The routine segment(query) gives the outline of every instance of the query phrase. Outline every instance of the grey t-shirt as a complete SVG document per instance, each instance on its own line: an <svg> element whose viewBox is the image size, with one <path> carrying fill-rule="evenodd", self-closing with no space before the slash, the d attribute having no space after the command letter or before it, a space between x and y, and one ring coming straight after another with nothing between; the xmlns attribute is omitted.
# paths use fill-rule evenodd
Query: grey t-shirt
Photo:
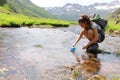
<svg viewBox="0 0 120 80"><path fill-rule="evenodd" d="M97 28L97 29L101 30L101 27L97 24L94 22L92 22L92 24L91 28L94 29L92 28Z"/></svg>

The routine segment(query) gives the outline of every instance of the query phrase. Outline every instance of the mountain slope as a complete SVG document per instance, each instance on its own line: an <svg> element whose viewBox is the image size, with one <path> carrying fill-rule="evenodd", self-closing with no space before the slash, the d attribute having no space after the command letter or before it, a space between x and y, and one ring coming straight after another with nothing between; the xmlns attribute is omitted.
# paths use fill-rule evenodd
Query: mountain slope
<svg viewBox="0 0 120 80"><path fill-rule="evenodd" d="M120 20L120 8L118 8L118 9L114 11L111 15L112 18L119 18Z"/></svg>
<svg viewBox="0 0 120 80"><path fill-rule="evenodd" d="M102 16L103 17L105 17L109 14L116 9L120 7L120 2L116 0L115 1L108 3L95 3L91 5L85 6L77 4L74 4L68 3L62 7L51 7L45 8L46 10L62 19L67 20L74 21L78 20L78 19L82 13L83 15L84 13L89 15L90 14L96 13Z"/></svg>
<svg viewBox="0 0 120 80"><path fill-rule="evenodd" d="M117 9L109 14L108 17L108 21L109 19L108 23L107 27L108 25L107 29L110 33L114 31L115 30L116 30L120 31L120 8ZM117 32L116 34L118 34Z"/></svg>
<svg viewBox="0 0 120 80"><path fill-rule="evenodd" d="M6 8L7 9L12 12L13 12L25 15L34 17L38 17L51 18L57 18L51 14L44 9L39 7L35 5L29 0L0 0L0 6L4 6L3 7L5 6Z"/></svg>
<svg viewBox="0 0 120 80"><path fill-rule="evenodd" d="M0 5L3 6L5 4L7 0L0 0Z"/></svg>
<svg viewBox="0 0 120 80"><path fill-rule="evenodd" d="M65 21L57 19L52 19L55 18L54 16L50 14L42 8L41 8L37 6L30 2L32 1L28 0L0 0L0 27L14 27L29 26L29 27L33 25L33 27L42 27L40 26L43 25L49 25L45 27L67 27L70 25L70 22ZM34 25L38 25L39 26L34 26ZM43 27L44 27L46 26L42 26Z"/></svg>

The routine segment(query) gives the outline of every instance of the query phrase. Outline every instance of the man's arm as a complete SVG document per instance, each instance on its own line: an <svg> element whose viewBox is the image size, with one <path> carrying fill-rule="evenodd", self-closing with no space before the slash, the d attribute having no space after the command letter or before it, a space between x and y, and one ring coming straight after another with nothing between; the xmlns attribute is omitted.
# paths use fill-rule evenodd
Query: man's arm
<svg viewBox="0 0 120 80"><path fill-rule="evenodd" d="M80 34L77 38L75 42L74 41L73 46L77 46L75 45L79 42L83 35L83 29L80 33Z"/></svg>

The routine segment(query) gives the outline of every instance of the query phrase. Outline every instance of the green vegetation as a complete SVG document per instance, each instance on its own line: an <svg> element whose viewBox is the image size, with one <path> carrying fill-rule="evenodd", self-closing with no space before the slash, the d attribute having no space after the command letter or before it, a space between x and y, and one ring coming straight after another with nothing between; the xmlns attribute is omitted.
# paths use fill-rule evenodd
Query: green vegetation
<svg viewBox="0 0 120 80"><path fill-rule="evenodd" d="M108 16L109 23L108 24L107 30L116 30L120 31L120 8L117 9L109 15ZM116 24L117 21L118 24Z"/></svg>
<svg viewBox="0 0 120 80"><path fill-rule="evenodd" d="M42 48L42 45L38 44L33 46L37 48Z"/></svg>
<svg viewBox="0 0 120 80"><path fill-rule="evenodd" d="M0 0L0 27L18 27L25 26L40 25L49 25L46 27L52 27L50 26L57 27L66 27L70 25L70 22L65 21L57 19L57 18L46 11L42 8L39 7L35 5L29 0ZM42 27L40 26L35 26L38 27Z"/></svg>
<svg viewBox="0 0 120 80"><path fill-rule="evenodd" d="M108 24L106 28L108 30L112 29L113 30L120 30L120 23L117 24L116 25L114 20L110 20L109 19Z"/></svg>
<svg viewBox="0 0 120 80"><path fill-rule="evenodd" d="M0 0L0 5L3 6L7 1L8 0Z"/></svg>
<svg viewBox="0 0 120 80"><path fill-rule="evenodd" d="M19 14L11 13L0 13L1 18L0 19L0 27L13 27L28 26L32 26L33 24L38 25L50 25L56 27L66 27L70 25L70 23L66 21L59 20L55 19L43 18L36 18L25 16Z"/></svg>
<svg viewBox="0 0 120 80"><path fill-rule="evenodd" d="M120 57L120 51L117 51L115 52L117 57Z"/></svg>
<svg viewBox="0 0 120 80"><path fill-rule="evenodd" d="M117 78L113 78L110 80L120 80L120 77L115 77Z"/></svg>

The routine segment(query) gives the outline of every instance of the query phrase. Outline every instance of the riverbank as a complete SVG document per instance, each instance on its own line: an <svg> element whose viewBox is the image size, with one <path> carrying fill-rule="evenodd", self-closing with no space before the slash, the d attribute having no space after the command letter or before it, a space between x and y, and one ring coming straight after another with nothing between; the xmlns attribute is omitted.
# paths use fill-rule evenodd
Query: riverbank
<svg viewBox="0 0 120 80"><path fill-rule="evenodd" d="M111 35L112 36L120 36L120 30L115 30L109 29L106 33Z"/></svg>
<svg viewBox="0 0 120 80"><path fill-rule="evenodd" d="M117 35L120 36L120 23L118 23L116 24L115 20L110 20L109 19L108 24L106 27L106 31L107 33L112 35L115 36Z"/></svg>
<svg viewBox="0 0 120 80"><path fill-rule="evenodd" d="M38 18L26 16L18 14L12 13L0 13L0 17L1 15L0 20L0 27L12 27L10 28L14 27L18 28L17 27L25 26L29 26L30 27L34 25L40 25L36 27L39 27L41 25L49 25L55 27L68 27L71 23L67 21L56 19L42 18Z"/></svg>

